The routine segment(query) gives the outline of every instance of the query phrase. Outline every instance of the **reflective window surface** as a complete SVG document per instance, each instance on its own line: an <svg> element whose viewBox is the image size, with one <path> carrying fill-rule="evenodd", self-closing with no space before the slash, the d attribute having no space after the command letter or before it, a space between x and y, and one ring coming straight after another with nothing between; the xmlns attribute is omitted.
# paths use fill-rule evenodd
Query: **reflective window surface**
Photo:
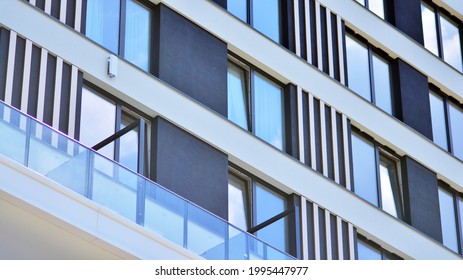
<svg viewBox="0 0 463 280"><path fill-rule="evenodd" d="M231 174L230 173L228 184L228 208L229 222L234 225L241 229L246 230L248 229L248 206L247 191L248 187L246 181Z"/></svg>
<svg viewBox="0 0 463 280"><path fill-rule="evenodd" d="M284 126L283 101L283 92L282 88L273 82L257 73L254 76L254 102L255 124L255 135L281 150L283 149L284 145L283 124Z"/></svg>
<svg viewBox="0 0 463 280"><path fill-rule="evenodd" d="M241 19L242 21L247 22L247 0L231 0L227 1L227 10L232 14Z"/></svg>
<svg viewBox="0 0 463 280"><path fill-rule="evenodd" d="M439 57L438 42L437 37L436 20L435 15L433 9L426 4L422 3L421 8L422 22L423 28L424 42L424 46L433 53Z"/></svg>
<svg viewBox="0 0 463 280"><path fill-rule="evenodd" d="M371 102L370 78L369 61L369 56L367 47L349 36L346 36L347 67L348 73L348 82L349 88L363 97Z"/></svg>
<svg viewBox="0 0 463 280"><path fill-rule="evenodd" d="M150 57L149 53L150 47L150 39L151 13L149 9L133 0L127 0L126 6L127 12L126 14L125 41L124 57L129 61L146 71L149 71L149 67Z"/></svg>
<svg viewBox="0 0 463 280"><path fill-rule="evenodd" d="M358 240L357 244L358 254L358 259L361 260L382 260L382 255L380 251L374 248L359 240Z"/></svg>
<svg viewBox="0 0 463 280"><path fill-rule="evenodd" d="M86 35L93 40L102 45L111 51L116 54L119 52L119 28L120 6L120 2L112 0L88 0L87 3L86 26Z"/></svg>
<svg viewBox="0 0 463 280"><path fill-rule="evenodd" d="M371 11L383 19L385 18L384 2L383 1L385 0L368 0L369 8Z"/></svg>
<svg viewBox="0 0 463 280"><path fill-rule="evenodd" d="M440 213L442 230L443 238L443 244L447 247L458 253L458 247L457 228L455 212L454 197L450 193L446 191L441 188L440 187L438 191L439 197Z"/></svg>
<svg viewBox="0 0 463 280"><path fill-rule="evenodd" d="M235 123L247 130L249 129L248 124L248 101L247 84L248 76L246 71L233 63L229 62L228 67L228 72L227 76L228 82L228 118Z"/></svg>
<svg viewBox="0 0 463 280"><path fill-rule="evenodd" d="M375 149L373 145L354 133L352 133L353 175L354 173L354 189L356 194L378 207L377 173L376 172L376 160Z"/></svg>
<svg viewBox="0 0 463 280"><path fill-rule="evenodd" d="M452 103L449 103L449 119L451 135L452 146L453 150L453 154L457 157L463 160L463 110L459 107Z"/></svg>
<svg viewBox="0 0 463 280"><path fill-rule="evenodd" d="M397 218L402 218L402 212L401 193L398 178L396 162L383 156L380 156L380 162L379 169L380 175L381 197L381 205L382 209Z"/></svg>
<svg viewBox="0 0 463 280"><path fill-rule="evenodd" d="M460 31L457 26L446 17L441 15L440 14L441 31L443 51L443 56L444 60L461 72L463 71L462 50L460 35Z"/></svg>
<svg viewBox="0 0 463 280"><path fill-rule="evenodd" d="M252 0L252 25L258 30L276 42L280 42L280 25L281 27L280 18L280 0Z"/></svg>
<svg viewBox="0 0 463 280"><path fill-rule="evenodd" d="M430 103L432 123L433 137L433 141L438 145L444 149L448 151L447 132L446 123L445 104L442 97L437 95L432 92L431 91L429 95L430 99Z"/></svg>
<svg viewBox="0 0 463 280"><path fill-rule="evenodd" d="M376 55L372 55L374 82L375 103L378 107L382 109L388 113L392 115L392 101L391 82L390 77L391 77L389 64L384 60Z"/></svg>
<svg viewBox="0 0 463 280"><path fill-rule="evenodd" d="M118 161L123 165L134 171L138 171L138 163L139 137L139 133L138 128L130 131L124 135L120 138L119 159ZM123 113L121 119L121 125L120 129L122 129L136 121L137 119L127 114Z"/></svg>

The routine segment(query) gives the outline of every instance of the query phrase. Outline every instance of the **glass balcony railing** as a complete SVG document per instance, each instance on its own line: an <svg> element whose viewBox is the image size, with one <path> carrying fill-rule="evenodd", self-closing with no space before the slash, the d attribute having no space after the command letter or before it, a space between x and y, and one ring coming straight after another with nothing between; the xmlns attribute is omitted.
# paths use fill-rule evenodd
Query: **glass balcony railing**
<svg viewBox="0 0 463 280"><path fill-rule="evenodd" d="M207 259L266 259L289 260L294 258L257 239L252 235L237 228L220 218L186 200L157 184L139 175L86 147L61 133L5 104L0 101L0 154L5 156L55 181L77 193L92 200L161 236Z"/></svg>

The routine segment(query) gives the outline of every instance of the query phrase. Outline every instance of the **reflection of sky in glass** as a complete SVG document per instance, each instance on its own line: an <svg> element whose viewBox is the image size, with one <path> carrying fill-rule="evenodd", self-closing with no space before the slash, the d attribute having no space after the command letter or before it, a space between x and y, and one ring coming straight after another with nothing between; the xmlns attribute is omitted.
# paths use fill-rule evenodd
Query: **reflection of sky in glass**
<svg viewBox="0 0 463 280"><path fill-rule="evenodd" d="M433 139L434 143L435 143L441 147L446 150L448 149L447 140L447 134L445 116L444 103L442 98L430 92L430 101L431 117L432 123Z"/></svg>
<svg viewBox="0 0 463 280"><path fill-rule="evenodd" d="M246 72L242 69L231 63L229 63L228 68L228 72L227 77L228 81L228 118L232 121L240 126L248 131L247 107L247 103L246 84Z"/></svg>
<svg viewBox="0 0 463 280"><path fill-rule="evenodd" d="M390 72L389 65L387 62L375 55L373 55L373 66L375 101L375 105L392 115L392 102L391 93Z"/></svg>
<svg viewBox="0 0 463 280"><path fill-rule="evenodd" d="M374 146L370 143L364 140L355 134L352 134L353 167L354 177L354 185L355 193L366 200L375 205L378 206L378 197L376 177L376 168L375 153Z"/></svg>
<svg viewBox="0 0 463 280"><path fill-rule="evenodd" d="M458 253L457 229L456 226L454 206L453 196L447 192L439 188L439 201L441 221L442 230L443 238L443 244Z"/></svg>
<svg viewBox="0 0 463 280"><path fill-rule="evenodd" d="M125 52L124 57L129 61L146 71L149 71L149 60L150 38L150 11L145 7L137 3L133 0L128 0L127 3L125 44Z"/></svg>
<svg viewBox="0 0 463 280"><path fill-rule="evenodd" d="M253 0L252 3L253 7L252 8L253 15L252 19L253 23L252 22L253 27L272 39L277 42L280 42L280 21L279 0Z"/></svg>
<svg viewBox="0 0 463 280"><path fill-rule="evenodd" d="M438 46L435 15L434 12L426 5L422 4L421 7L422 21L424 37L424 43L425 47L433 53L438 56L439 55L438 50Z"/></svg>
<svg viewBox="0 0 463 280"><path fill-rule="evenodd" d="M355 40L346 35L347 62L348 74L348 82L349 88L363 97L369 101L371 101L370 82L369 66L368 57L368 52L367 48L359 43Z"/></svg>
<svg viewBox="0 0 463 280"><path fill-rule="evenodd" d="M370 10L380 17L384 19L385 14L384 13L384 5L383 0L369 0L369 10Z"/></svg>
<svg viewBox="0 0 463 280"><path fill-rule="evenodd" d="M87 4L86 25L86 35L93 40L102 45L114 53L118 55L119 43L119 1L105 0L88 0Z"/></svg>
<svg viewBox="0 0 463 280"><path fill-rule="evenodd" d="M388 167L382 164L381 162L380 167L380 175L381 189L382 209L395 217L398 217L395 201L392 186L393 183L389 171Z"/></svg>
<svg viewBox="0 0 463 280"><path fill-rule="evenodd" d="M244 186L240 186L242 185L231 177L228 184L228 212L229 222L233 225L243 230L247 230L247 217L246 212L245 191Z"/></svg>
<svg viewBox="0 0 463 280"><path fill-rule="evenodd" d="M227 3L227 10L232 14L241 19L242 21L247 22L247 0L228 0Z"/></svg>
<svg viewBox="0 0 463 280"><path fill-rule="evenodd" d="M461 159L463 159L463 110L458 107L454 104L450 102L449 110L451 129L451 135L453 146L453 154L457 157Z"/></svg>
<svg viewBox="0 0 463 280"><path fill-rule="evenodd" d="M361 260L381 260L381 253L377 250L367 245L360 241L357 242L358 254L358 259Z"/></svg>
<svg viewBox="0 0 463 280"><path fill-rule="evenodd" d="M461 47L461 43L459 31L458 27L451 22L444 16L440 15L441 29L442 34L443 56L445 61L460 71L463 71Z"/></svg>

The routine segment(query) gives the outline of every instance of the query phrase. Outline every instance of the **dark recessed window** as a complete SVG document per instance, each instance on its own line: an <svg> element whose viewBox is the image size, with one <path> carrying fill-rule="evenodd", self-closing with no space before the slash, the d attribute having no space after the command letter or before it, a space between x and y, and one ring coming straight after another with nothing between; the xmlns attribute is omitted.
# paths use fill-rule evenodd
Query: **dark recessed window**
<svg viewBox="0 0 463 280"><path fill-rule="evenodd" d="M279 43L281 42L281 5L280 0L238 0L234 1L227 1L227 7L228 11L245 22L249 24L259 31L273 40Z"/></svg>
<svg viewBox="0 0 463 280"><path fill-rule="evenodd" d="M149 72L150 66L150 51L152 14L151 9L140 2L135 0L87 0L86 28L86 35L112 52L120 55L132 63L144 70Z"/></svg>
<svg viewBox="0 0 463 280"><path fill-rule="evenodd" d="M401 190L399 176L399 161L394 157L382 149L375 143L366 139L360 135L354 132L352 136L353 170L354 178L354 189L355 193L369 202L397 218L402 219L403 215L402 191Z"/></svg>
<svg viewBox="0 0 463 280"><path fill-rule="evenodd" d="M350 35L346 35L346 48L347 60L348 82L348 87L361 96L383 110L392 115L393 113L392 91L391 78L391 71L388 59L385 55L381 55L373 50L373 48L366 43Z"/></svg>
<svg viewBox="0 0 463 280"><path fill-rule="evenodd" d="M282 86L265 75L259 72L253 68L233 59L228 63L228 118L235 123L243 128L252 132L260 138L283 151L285 145L284 130L284 91Z"/></svg>
<svg viewBox="0 0 463 280"><path fill-rule="evenodd" d="M357 2L361 4L374 13L380 17L380 18L385 19L385 5L384 0L356 0Z"/></svg>
<svg viewBox="0 0 463 280"><path fill-rule="evenodd" d="M462 254L463 252L462 242L463 234L462 236L463 216L463 197L444 183L440 181L438 192L439 196L439 200L441 223L443 241L443 245L454 251L454 252Z"/></svg>
<svg viewBox="0 0 463 280"><path fill-rule="evenodd" d="M456 19L452 17L445 11L431 3L422 1L421 6L421 11L424 41L424 46L430 51L441 58L459 71L463 73L463 58L462 53L463 45L461 35L462 23Z"/></svg>

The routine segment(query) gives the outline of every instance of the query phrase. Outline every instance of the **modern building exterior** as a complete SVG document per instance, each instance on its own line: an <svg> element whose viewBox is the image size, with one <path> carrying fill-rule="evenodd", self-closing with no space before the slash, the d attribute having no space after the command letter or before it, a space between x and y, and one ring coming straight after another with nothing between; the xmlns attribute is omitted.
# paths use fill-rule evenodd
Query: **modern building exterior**
<svg viewBox="0 0 463 280"><path fill-rule="evenodd" d="M317 260L390 259L463 259L463 3L458 0L107 0L3 0L0 17L0 259L294 259Z"/></svg>

